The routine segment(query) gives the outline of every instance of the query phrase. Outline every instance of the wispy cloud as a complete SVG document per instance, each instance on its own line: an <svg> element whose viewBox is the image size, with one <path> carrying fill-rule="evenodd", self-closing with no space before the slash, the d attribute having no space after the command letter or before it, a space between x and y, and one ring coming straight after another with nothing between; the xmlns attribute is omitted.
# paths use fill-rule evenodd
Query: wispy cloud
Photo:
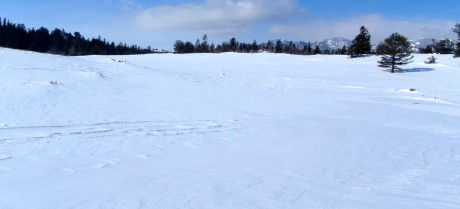
<svg viewBox="0 0 460 209"><path fill-rule="evenodd" d="M338 37L353 38L358 34L360 26L364 26L367 27L372 36L372 40L375 44L381 41L392 33L397 32L411 39L426 38L453 38L456 36L452 32L451 28L455 25L455 21L443 20L415 21L413 20L394 20L386 18L380 15L373 14L373 15L356 16L342 19L336 21L312 20L301 24L291 25L275 25L270 28L270 33L276 36L286 37L297 40L321 40L327 38Z"/></svg>
<svg viewBox="0 0 460 209"><path fill-rule="evenodd" d="M404 16L392 17L381 14L366 14L327 18L318 16L308 11L308 5L298 0L277 0L273 1L263 0L203 0L196 3L189 3L162 5L158 5L147 8L146 7L138 9L130 14L135 14L133 20L136 24L130 25L145 34L151 34L147 39L151 39L152 35L158 39L169 39L171 43L175 40L193 40L200 37L204 33L208 34L212 42L226 41L233 36L243 41L276 39L278 38L296 41L321 41L327 38L340 37L352 39L358 34L360 26L366 26L371 34L373 43L377 44L392 33L397 32L411 39L426 38L456 38L450 29L455 25L455 21L442 19L427 19L421 20ZM135 6L132 0L105 0L114 3Z"/></svg>
<svg viewBox="0 0 460 209"><path fill-rule="evenodd" d="M175 6L170 6L166 5L153 7L146 10L137 16L137 20L142 26L159 30L198 30L209 33L216 34L228 34L240 31L249 30L257 24L266 23L273 24L290 18L292 13L299 13L296 0L278 0L274 1L258 0L207 0L200 4L183 4Z"/></svg>
<svg viewBox="0 0 460 209"><path fill-rule="evenodd" d="M135 4L134 0L104 0L102 1L108 4L112 4L110 5L115 6L123 9L127 11L137 11L141 9L142 7L136 3Z"/></svg>

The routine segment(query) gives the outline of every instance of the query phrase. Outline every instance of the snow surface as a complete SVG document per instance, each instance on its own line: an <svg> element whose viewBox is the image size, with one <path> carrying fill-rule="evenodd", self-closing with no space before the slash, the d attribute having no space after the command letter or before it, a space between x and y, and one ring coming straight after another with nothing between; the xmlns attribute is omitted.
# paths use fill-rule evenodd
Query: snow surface
<svg viewBox="0 0 460 209"><path fill-rule="evenodd" d="M345 56L299 56L275 54L215 54L63 57L0 48L0 209L59 209L82 208L88 209L175 208L225 209L336 208L419 208L460 208L460 61L448 56L437 55L439 63L431 65L422 63L429 55L420 55L400 73L390 74L377 67L378 57L350 59Z"/></svg>

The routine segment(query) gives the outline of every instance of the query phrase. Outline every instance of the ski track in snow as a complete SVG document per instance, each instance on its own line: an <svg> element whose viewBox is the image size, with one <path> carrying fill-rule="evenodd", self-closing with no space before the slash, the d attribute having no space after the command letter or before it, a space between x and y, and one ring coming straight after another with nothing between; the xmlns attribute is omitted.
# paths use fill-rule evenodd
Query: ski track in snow
<svg viewBox="0 0 460 209"><path fill-rule="evenodd" d="M89 138L100 138L114 136L165 136L191 134L204 134L214 132L220 132L233 131L239 128L233 121L228 121L224 125L210 121L203 121L189 122L185 121L181 122L153 121L140 121L136 122L116 122L100 123L88 125L68 125L46 126L16 127L0 128L2 135L0 138L0 142L20 143L22 141L40 140L60 137L73 136L79 136Z"/></svg>

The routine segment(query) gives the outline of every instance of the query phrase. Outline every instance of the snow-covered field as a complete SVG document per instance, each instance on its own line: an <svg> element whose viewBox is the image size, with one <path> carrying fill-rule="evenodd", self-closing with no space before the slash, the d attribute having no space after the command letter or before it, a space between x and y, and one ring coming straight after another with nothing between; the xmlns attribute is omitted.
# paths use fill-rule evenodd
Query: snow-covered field
<svg viewBox="0 0 460 209"><path fill-rule="evenodd" d="M437 55L439 64L429 65L422 63L429 55L417 55L414 62L404 67L404 73L390 74L377 67L378 56L350 60L345 56L299 56L272 54L217 54L63 57L0 48L0 209L174 209L281 209L292 208L327 209L460 208L460 59Z"/></svg>

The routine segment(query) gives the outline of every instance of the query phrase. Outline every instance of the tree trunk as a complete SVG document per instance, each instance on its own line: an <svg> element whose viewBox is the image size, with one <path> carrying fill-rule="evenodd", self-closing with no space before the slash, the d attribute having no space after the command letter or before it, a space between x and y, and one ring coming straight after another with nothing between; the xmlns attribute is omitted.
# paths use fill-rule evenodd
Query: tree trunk
<svg viewBox="0 0 460 209"><path fill-rule="evenodd" d="M394 72L395 68L395 55L392 55L392 61L391 65L392 65L391 73L394 73L395 71Z"/></svg>

